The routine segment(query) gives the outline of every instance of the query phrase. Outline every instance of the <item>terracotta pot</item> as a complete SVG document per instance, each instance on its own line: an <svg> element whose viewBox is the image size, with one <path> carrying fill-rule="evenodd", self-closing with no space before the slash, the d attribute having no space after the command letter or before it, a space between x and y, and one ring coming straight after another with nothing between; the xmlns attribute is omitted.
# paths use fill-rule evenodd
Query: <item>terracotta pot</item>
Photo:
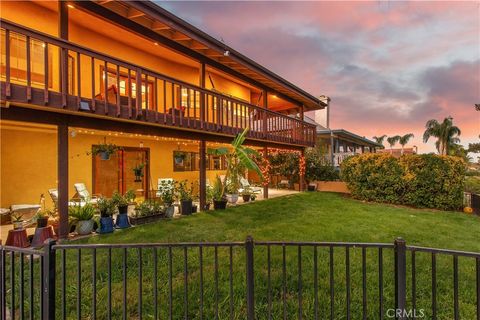
<svg viewBox="0 0 480 320"><path fill-rule="evenodd" d="M244 194L246 195L242 195L243 201L245 202L249 202L251 197L251 195L249 194Z"/></svg>

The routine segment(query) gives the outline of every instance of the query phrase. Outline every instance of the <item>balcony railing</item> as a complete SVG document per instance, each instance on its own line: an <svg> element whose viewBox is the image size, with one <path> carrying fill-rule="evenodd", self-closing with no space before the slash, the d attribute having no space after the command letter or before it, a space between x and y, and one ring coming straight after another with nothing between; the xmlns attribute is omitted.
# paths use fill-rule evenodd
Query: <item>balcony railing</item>
<svg viewBox="0 0 480 320"><path fill-rule="evenodd" d="M2 100L34 104L56 108L118 118L123 118L164 125L221 134L234 135L249 127L249 138L281 143L305 146L312 146L315 142L315 126L298 119L263 108L224 94L202 88L173 78L154 71L30 29L2 20L2 69Z"/></svg>

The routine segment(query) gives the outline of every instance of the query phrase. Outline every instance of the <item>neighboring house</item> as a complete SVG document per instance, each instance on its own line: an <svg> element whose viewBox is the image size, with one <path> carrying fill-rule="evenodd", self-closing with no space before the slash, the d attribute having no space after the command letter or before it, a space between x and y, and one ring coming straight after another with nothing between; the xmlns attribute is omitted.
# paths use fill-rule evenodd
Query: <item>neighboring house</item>
<svg viewBox="0 0 480 320"><path fill-rule="evenodd" d="M326 159L336 167L339 167L342 161L346 158L353 155L369 152L375 152L383 147L382 145L353 133L343 129L328 129L314 121L313 119L305 116L305 120L317 126L317 143L322 146L326 146L325 154L327 154Z"/></svg>
<svg viewBox="0 0 480 320"><path fill-rule="evenodd" d="M17 203L37 203L40 195L58 186L60 217L65 237L68 200L74 193L73 183L83 182L91 193L101 193L108 196L115 190L124 191L134 189L143 197L153 196L159 178L185 179L198 184L201 208L205 202L207 180L211 181L225 169L225 160L205 155L207 147L228 143L245 128L250 128L246 143L260 150L271 148L302 150L315 144L316 128L303 120L304 112L322 109L327 104L150 1L2 1L1 6L1 129L2 143L1 170L2 208ZM86 154L93 146L103 142L115 144L123 148L114 155L115 161L104 161ZM145 164L142 179L133 176L133 168Z"/></svg>

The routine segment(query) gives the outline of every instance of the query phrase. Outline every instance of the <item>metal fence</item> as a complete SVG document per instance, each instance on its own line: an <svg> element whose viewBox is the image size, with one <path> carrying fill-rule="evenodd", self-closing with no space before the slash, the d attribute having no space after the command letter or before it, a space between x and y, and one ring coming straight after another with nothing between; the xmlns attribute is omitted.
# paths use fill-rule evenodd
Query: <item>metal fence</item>
<svg viewBox="0 0 480 320"><path fill-rule="evenodd" d="M407 246L404 240L398 239L393 243L281 242L255 241L249 236L245 242L119 244L57 244L51 239L42 250L22 249L4 246L1 251L1 319L181 319L386 319L390 318L405 319L423 318L480 319L480 253Z"/></svg>

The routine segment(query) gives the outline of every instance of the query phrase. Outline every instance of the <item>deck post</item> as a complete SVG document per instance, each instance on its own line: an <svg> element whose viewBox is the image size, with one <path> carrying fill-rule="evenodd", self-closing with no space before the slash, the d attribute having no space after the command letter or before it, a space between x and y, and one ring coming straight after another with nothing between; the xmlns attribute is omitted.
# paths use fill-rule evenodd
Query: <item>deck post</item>
<svg viewBox="0 0 480 320"><path fill-rule="evenodd" d="M203 123L206 121L205 116L205 99L206 97L203 91L201 91L200 96L200 125L201 129L204 129L205 124ZM205 63L202 62L200 65L199 76L199 86L203 89L205 89L205 75L206 77L205 70Z"/></svg>
<svg viewBox="0 0 480 320"><path fill-rule="evenodd" d="M69 181L68 172L68 124L60 124L57 128L57 141L58 145L57 154L57 165L58 195L58 207L57 207L59 218L59 237L63 239L67 238L69 229L68 220L68 185Z"/></svg>
<svg viewBox="0 0 480 320"><path fill-rule="evenodd" d="M305 176L304 173L299 175L299 191L304 191L305 180ZM305 150L303 147L300 153L300 157L304 159L305 155Z"/></svg>
<svg viewBox="0 0 480 320"><path fill-rule="evenodd" d="M62 48L60 50L60 87L62 95L62 107L66 107L67 102L68 86L68 51ZM58 25L58 33L60 38L64 40L69 40L69 10L67 1L58 1L58 12L59 16Z"/></svg>
<svg viewBox="0 0 480 320"><path fill-rule="evenodd" d="M264 199L268 199L269 195L268 194L268 184L264 184L263 187L263 197ZM266 160L268 156L268 148L265 146L263 149L263 156Z"/></svg>
<svg viewBox="0 0 480 320"><path fill-rule="evenodd" d="M206 202L206 141L202 139L201 141L200 139L199 152L199 198L200 206L199 211L201 211L205 210Z"/></svg>
<svg viewBox="0 0 480 320"><path fill-rule="evenodd" d="M263 119L263 135L266 139L267 136L268 130L268 116L266 111L265 112L264 110ZM268 109L268 92L267 90L263 90L263 108L266 110Z"/></svg>

